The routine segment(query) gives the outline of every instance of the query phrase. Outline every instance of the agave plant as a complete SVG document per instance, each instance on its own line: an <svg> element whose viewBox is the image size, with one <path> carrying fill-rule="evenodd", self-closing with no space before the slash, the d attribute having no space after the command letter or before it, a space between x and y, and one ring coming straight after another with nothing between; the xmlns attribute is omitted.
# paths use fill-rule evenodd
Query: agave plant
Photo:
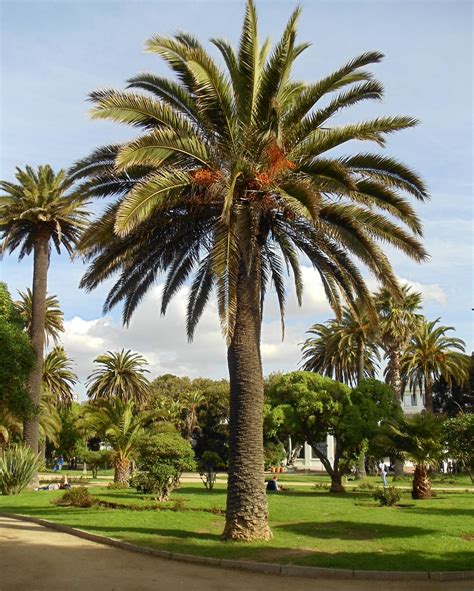
<svg viewBox="0 0 474 591"><path fill-rule="evenodd" d="M37 472L41 469L42 463L40 454L36 454L27 446L23 444L16 444L7 448L0 460L0 492L4 495L17 495L27 487Z"/></svg>

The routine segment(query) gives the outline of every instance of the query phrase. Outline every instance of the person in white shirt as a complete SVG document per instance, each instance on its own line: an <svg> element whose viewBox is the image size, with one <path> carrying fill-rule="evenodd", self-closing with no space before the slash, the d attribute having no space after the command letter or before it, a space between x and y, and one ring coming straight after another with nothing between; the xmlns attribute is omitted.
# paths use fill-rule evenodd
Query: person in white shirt
<svg viewBox="0 0 474 591"><path fill-rule="evenodd" d="M385 465L382 461L379 464L379 468L380 474L384 487L386 487L388 486L386 477L387 473Z"/></svg>

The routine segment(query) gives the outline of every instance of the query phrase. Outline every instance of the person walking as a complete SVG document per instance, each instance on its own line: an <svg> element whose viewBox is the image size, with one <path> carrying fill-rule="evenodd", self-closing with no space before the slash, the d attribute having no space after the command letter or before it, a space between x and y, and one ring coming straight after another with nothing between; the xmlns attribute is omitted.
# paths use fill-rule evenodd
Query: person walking
<svg viewBox="0 0 474 591"><path fill-rule="evenodd" d="M384 488L388 486L386 475L387 475L386 467L382 460L379 464L379 468L380 474L383 484Z"/></svg>

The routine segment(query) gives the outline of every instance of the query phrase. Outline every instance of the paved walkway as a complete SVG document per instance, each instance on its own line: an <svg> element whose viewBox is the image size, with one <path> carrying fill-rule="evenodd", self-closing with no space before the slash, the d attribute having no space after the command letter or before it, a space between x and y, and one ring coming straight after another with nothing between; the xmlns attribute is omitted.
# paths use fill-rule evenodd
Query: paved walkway
<svg viewBox="0 0 474 591"><path fill-rule="evenodd" d="M473 586L472 582L439 583L428 581L401 582L379 581L343 581L319 579L290 578L195 565L138 554L84 540L31 523L0 517L0 591L49 591L53 589L66 589L70 591L269 591L381 591L438 591L470 591Z"/></svg>

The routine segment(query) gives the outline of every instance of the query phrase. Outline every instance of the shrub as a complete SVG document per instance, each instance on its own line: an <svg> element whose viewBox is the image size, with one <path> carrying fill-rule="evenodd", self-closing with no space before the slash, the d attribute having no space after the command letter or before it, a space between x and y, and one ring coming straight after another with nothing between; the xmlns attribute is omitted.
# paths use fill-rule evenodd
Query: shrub
<svg viewBox="0 0 474 591"><path fill-rule="evenodd" d="M401 497L401 493L397 488L393 487L384 487L386 488L379 487L372 495L372 497L379 502L381 506L392 506L399 502Z"/></svg>
<svg viewBox="0 0 474 591"><path fill-rule="evenodd" d="M35 453L27 446L23 444L18 444L9 446L4 452L3 457L0 457L0 492L4 495L17 495L29 485L33 477L42 467L42 461L40 455Z"/></svg>
<svg viewBox="0 0 474 591"><path fill-rule="evenodd" d="M283 461L286 457L286 452L284 447L282 443L267 442L264 447L264 467L266 471L272 466L280 466Z"/></svg>
<svg viewBox="0 0 474 591"><path fill-rule="evenodd" d="M179 480L183 471L195 469L194 453L191 444L176 433L161 433L145 436L138 445L137 462L139 472L132 477L130 484L141 493L154 495L157 500L162 501L167 500L172 490L179 484Z"/></svg>
<svg viewBox="0 0 474 591"><path fill-rule="evenodd" d="M81 486L67 490L62 497L53 501L54 504L62 506L70 506L83 508L87 508L91 507L97 503L97 500L90 494L89 490L85 487Z"/></svg>
<svg viewBox="0 0 474 591"><path fill-rule="evenodd" d="M224 468L224 463L218 454L212 451L205 451L202 456L198 464L199 473L202 481L208 491L212 493L216 479L218 470Z"/></svg>
<svg viewBox="0 0 474 591"><path fill-rule="evenodd" d="M129 488L128 484L127 483L119 482L110 482L107 487L110 489L125 489Z"/></svg>

